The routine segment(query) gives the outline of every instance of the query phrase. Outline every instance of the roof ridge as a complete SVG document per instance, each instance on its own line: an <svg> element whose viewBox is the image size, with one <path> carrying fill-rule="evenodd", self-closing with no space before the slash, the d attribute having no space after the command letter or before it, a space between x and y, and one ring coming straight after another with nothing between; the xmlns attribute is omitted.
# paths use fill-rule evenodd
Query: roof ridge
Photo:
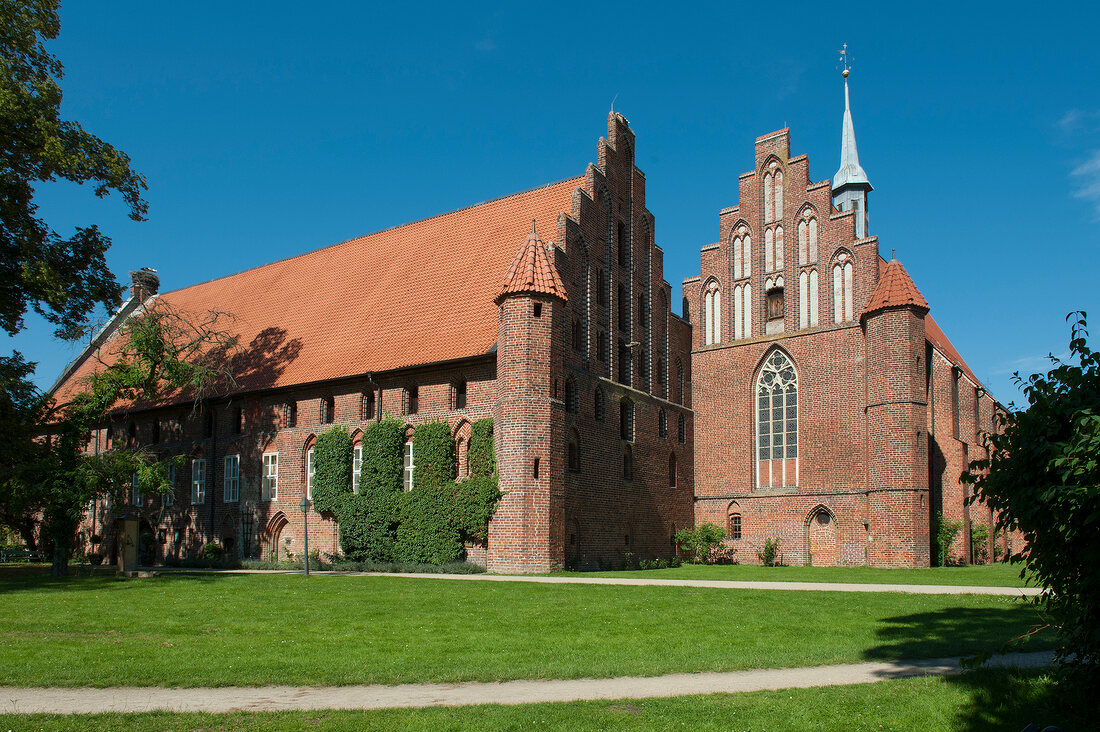
<svg viewBox="0 0 1100 732"><path fill-rule="evenodd" d="M183 287L159 293L163 295L177 293L188 289L216 282L250 272L261 270L265 268L302 258L321 252L374 236L470 210L483 206L548 189L574 180L583 180L585 176L574 176L472 204L438 214L379 229L368 233L359 235L317 248L209 279L192 283Z"/></svg>

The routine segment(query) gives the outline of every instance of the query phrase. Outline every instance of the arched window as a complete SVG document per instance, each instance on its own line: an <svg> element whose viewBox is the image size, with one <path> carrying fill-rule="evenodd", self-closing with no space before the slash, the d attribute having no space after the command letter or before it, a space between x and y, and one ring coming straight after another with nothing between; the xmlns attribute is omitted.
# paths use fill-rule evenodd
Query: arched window
<svg viewBox="0 0 1100 732"><path fill-rule="evenodd" d="M627 385L631 385L631 357L630 350L624 340L620 338L618 341L617 355L618 365L618 381L623 384Z"/></svg>
<svg viewBox="0 0 1100 732"><path fill-rule="evenodd" d="M467 382L464 380L459 380L452 385L453 396L452 400L453 404L453 408L457 410L466 408L467 400Z"/></svg>
<svg viewBox="0 0 1100 732"><path fill-rule="evenodd" d="M691 322L689 301L687 297L682 298L682 318L686 321L690 323Z"/></svg>
<svg viewBox="0 0 1100 732"><path fill-rule="evenodd" d="M751 247L751 236L746 226L742 224L737 228L735 238L733 239L734 275L734 279L741 279L751 276L751 264L752 260Z"/></svg>
<svg viewBox="0 0 1100 732"><path fill-rule="evenodd" d="M334 420L334 397L329 395L322 398L320 404L320 422L324 424L331 424Z"/></svg>
<svg viewBox="0 0 1100 732"><path fill-rule="evenodd" d="M817 220L810 209L805 209L802 214L803 220L799 222L798 229L799 253L799 265L811 264L817 262L818 240L818 225Z"/></svg>
<svg viewBox="0 0 1100 732"><path fill-rule="evenodd" d="M576 381L571 375L565 382L565 407L567 412L575 414L578 410L578 399Z"/></svg>
<svg viewBox="0 0 1100 732"><path fill-rule="evenodd" d="M735 287L733 296L734 310L734 339L740 339L752 337L751 296L752 288L750 283Z"/></svg>
<svg viewBox="0 0 1100 732"><path fill-rule="evenodd" d="M784 230L782 226L775 227L775 269L780 270L784 269L785 249L785 245Z"/></svg>
<svg viewBox="0 0 1100 732"><path fill-rule="evenodd" d="M721 300L721 292L716 281L712 280L709 284L704 300L704 345L709 345L721 342L721 315L722 311Z"/></svg>
<svg viewBox="0 0 1100 732"><path fill-rule="evenodd" d="M774 193L774 215L773 220L779 220L783 218L784 200L783 173L781 169L776 171L773 177Z"/></svg>
<svg viewBox="0 0 1100 732"><path fill-rule="evenodd" d="M606 399L603 390L600 388L596 388L594 396L594 416L597 421L605 421L606 417Z"/></svg>
<svg viewBox="0 0 1100 732"><path fill-rule="evenodd" d="M759 372L756 388L757 434L758 451L757 472L758 486L762 488L790 486L797 486L797 423L798 419L797 400L797 374L791 361L783 351L776 349L769 354Z"/></svg>
<svg viewBox="0 0 1100 732"><path fill-rule="evenodd" d="M668 483L669 487L676 487L677 483L677 462L675 453L669 453L668 470Z"/></svg>
<svg viewBox="0 0 1100 732"><path fill-rule="evenodd" d="M684 415L680 414L678 418L678 442L682 444L686 442L686 420Z"/></svg>
<svg viewBox="0 0 1100 732"><path fill-rule="evenodd" d="M774 191L774 180L771 172L766 172L763 177L764 199L764 219L765 223L769 223L775 220Z"/></svg>
<svg viewBox="0 0 1100 732"><path fill-rule="evenodd" d="M739 508L735 506L730 508L728 515L728 528L729 538L736 541L742 539L742 517Z"/></svg>
<svg viewBox="0 0 1100 732"><path fill-rule="evenodd" d="M623 455L623 478L627 481L632 481L634 470L632 446L628 444L624 446Z"/></svg>
<svg viewBox="0 0 1100 732"><path fill-rule="evenodd" d="M305 450L305 462L306 488L306 497L312 500L312 495L315 481L316 469L316 463L314 459L314 455L315 451L314 446L316 440L314 436L310 436L306 441Z"/></svg>
<svg viewBox="0 0 1100 732"><path fill-rule="evenodd" d="M667 415L665 409L661 408L658 413L658 428L659 436L663 438L668 436Z"/></svg>
<svg viewBox="0 0 1100 732"><path fill-rule="evenodd" d="M407 388L404 395L405 399L405 414L417 414L419 409L419 397L418 386L412 385Z"/></svg>
<svg viewBox="0 0 1100 732"><path fill-rule="evenodd" d="M818 274L816 269L799 272L799 316L800 328L813 327L819 325L818 304Z"/></svg>
<svg viewBox="0 0 1100 732"><path fill-rule="evenodd" d="M833 267L834 323L851 322L854 318L854 270L852 260L848 252L839 252Z"/></svg>
<svg viewBox="0 0 1100 732"><path fill-rule="evenodd" d="M765 272L768 273L775 271L775 234L774 229L770 228L765 230Z"/></svg>
<svg viewBox="0 0 1100 732"><path fill-rule="evenodd" d="M369 420L374 419L375 405L375 395L373 389L369 389L361 394L360 401L360 420Z"/></svg>
<svg viewBox="0 0 1100 732"><path fill-rule="evenodd" d="M634 404L628 398L623 398L620 402L620 439L632 442L634 439Z"/></svg>
<svg viewBox="0 0 1100 732"><path fill-rule="evenodd" d="M629 244L626 237L625 224L620 220L617 224L617 229L618 257L619 265L625 267L629 266L630 256Z"/></svg>
<svg viewBox="0 0 1100 732"><path fill-rule="evenodd" d="M353 437L352 487L352 492L358 494L362 475L362 433L357 431Z"/></svg>

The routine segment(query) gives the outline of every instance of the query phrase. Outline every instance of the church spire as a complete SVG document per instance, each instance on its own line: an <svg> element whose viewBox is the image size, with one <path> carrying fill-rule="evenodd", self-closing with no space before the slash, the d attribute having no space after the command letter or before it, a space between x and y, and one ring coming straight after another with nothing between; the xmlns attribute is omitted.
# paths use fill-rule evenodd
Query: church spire
<svg viewBox="0 0 1100 732"><path fill-rule="evenodd" d="M840 166L833 179L832 188L835 206L842 211L855 210L856 238L866 238L868 225L867 216L866 194L873 189L865 172L859 162L853 123L850 108L849 88L847 78L850 73L850 63L851 59L846 42L839 53L843 67L845 102L843 118L841 154Z"/></svg>

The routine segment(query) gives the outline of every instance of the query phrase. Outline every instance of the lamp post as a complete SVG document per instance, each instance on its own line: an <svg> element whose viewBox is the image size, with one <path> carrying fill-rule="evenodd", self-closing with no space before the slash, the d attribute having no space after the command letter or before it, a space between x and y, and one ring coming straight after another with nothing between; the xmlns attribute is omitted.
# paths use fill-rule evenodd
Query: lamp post
<svg viewBox="0 0 1100 732"><path fill-rule="evenodd" d="M304 543L304 576L309 577L309 560L308 537L308 511L311 506L310 500L305 496L303 496L300 503L300 507L303 513Z"/></svg>

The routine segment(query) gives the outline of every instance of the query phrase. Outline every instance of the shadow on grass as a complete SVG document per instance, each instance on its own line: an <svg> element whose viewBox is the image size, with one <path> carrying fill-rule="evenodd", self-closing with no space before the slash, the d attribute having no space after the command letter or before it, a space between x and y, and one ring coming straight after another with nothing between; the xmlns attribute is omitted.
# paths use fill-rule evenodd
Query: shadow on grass
<svg viewBox="0 0 1100 732"><path fill-rule="evenodd" d="M210 584L226 578L228 574L212 572L189 572L183 571L159 574L154 578L140 578L134 579L118 577L115 568L84 565L70 566L68 576L58 578L50 576L50 565L0 565L0 594L17 591L35 590L40 591L70 591L104 587L114 585L124 587L147 582L181 582Z"/></svg>
<svg viewBox="0 0 1100 732"><path fill-rule="evenodd" d="M961 730L1022 730L1033 722L1041 730L1050 725L1057 725L1067 732L1074 730L1094 730L1100 728L1100 708L1094 696L1059 681L1052 670L1037 670L982 669L947 678L945 683L964 692L968 700L958 712L951 728Z"/></svg>
<svg viewBox="0 0 1100 732"><path fill-rule="evenodd" d="M931 658L976 654L983 651L998 652L1011 640L1023 635L1035 626L1043 624L1035 606L1019 600L1005 598L1003 606L978 608L968 607L949 607L938 610L886 618L877 632L880 643L864 651L864 657L869 660ZM1044 650L1054 647L1054 636L1048 631L1043 631L1012 650L1027 651Z"/></svg>

